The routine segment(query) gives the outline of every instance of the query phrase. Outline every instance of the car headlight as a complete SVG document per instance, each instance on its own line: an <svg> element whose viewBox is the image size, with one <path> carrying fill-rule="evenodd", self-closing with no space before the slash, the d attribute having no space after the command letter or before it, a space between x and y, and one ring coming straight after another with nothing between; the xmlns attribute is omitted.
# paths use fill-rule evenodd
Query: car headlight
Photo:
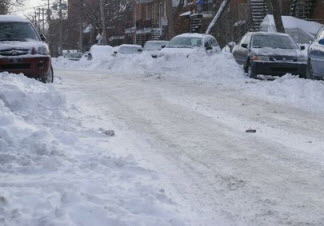
<svg viewBox="0 0 324 226"><path fill-rule="evenodd" d="M255 55L257 56L253 56L252 59L251 57L252 61L269 61L269 56Z"/></svg>
<svg viewBox="0 0 324 226"><path fill-rule="evenodd" d="M38 54L43 55L49 55L50 53L48 46L42 46L38 47L38 52L37 50Z"/></svg>
<svg viewBox="0 0 324 226"><path fill-rule="evenodd" d="M32 48L31 53L33 55L38 55L36 54L43 55L50 55L50 52L48 46L40 46L36 48L34 48L36 47Z"/></svg>
<svg viewBox="0 0 324 226"><path fill-rule="evenodd" d="M297 62L305 62L306 64L307 60L307 57L303 56L302 57L298 57L297 60Z"/></svg>

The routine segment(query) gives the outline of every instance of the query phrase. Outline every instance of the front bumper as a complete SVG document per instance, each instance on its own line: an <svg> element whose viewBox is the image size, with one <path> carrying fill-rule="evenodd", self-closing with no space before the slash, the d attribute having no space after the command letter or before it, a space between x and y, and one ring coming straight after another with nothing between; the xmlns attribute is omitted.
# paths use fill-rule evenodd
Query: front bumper
<svg viewBox="0 0 324 226"><path fill-rule="evenodd" d="M251 63L252 69L253 70L255 74L272 75L277 76L281 76L290 73L294 75L299 75L304 76L306 73L307 65L305 61L305 63L299 62L301 63L293 62L261 62L255 61Z"/></svg>
<svg viewBox="0 0 324 226"><path fill-rule="evenodd" d="M51 69L51 58L48 56L40 56L38 57L12 57L0 58L0 72L5 72L13 73L17 74L22 73L28 77L35 78L41 78L47 75Z"/></svg>

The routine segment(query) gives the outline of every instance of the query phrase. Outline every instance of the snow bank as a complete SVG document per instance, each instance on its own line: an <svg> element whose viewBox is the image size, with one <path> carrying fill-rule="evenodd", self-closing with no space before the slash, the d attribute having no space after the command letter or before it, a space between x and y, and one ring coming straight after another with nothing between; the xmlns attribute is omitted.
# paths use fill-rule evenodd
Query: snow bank
<svg viewBox="0 0 324 226"><path fill-rule="evenodd" d="M187 79L220 81L238 79L244 79L244 73L240 66L237 65L231 54L217 54L210 56L206 56L206 54L198 54L187 57L182 54L168 55L163 56L156 59L151 57L150 53L145 52L141 54L127 55L126 54L99 60L74 62L69 61L63 58L58 58L53 60L53 64L57 68L76 69L91 70L110 71L114 73L148 75L155 75Z"/></svg>
<svg viewBox="0 0 324 226"><path fill-rule="evenodd" d="M67 106L64 96L57 92L53 85L46 85L23 76L4 73L0 73L0 219L0 225L127 225L186 225L177 214L176 206L171 199L167 197L166 192L163 188L157 186L158 175L154 172L139 166L133 157L119 157L109 145L109 139L101 130L82 126L77 109Z"/></svg>
<svg viewBox="0 0 324 226"><path fill-rule="evenodd" d="M301 79L295 76L289 75L285 75L285 76L278 78L273 81L264 81L250 82L241 87L245 92L249 94L272 102L276 102L281 104L285 104L287 103L291 105L305 110L310 111L324 112L324 81L316 81L304 79Z"/></svg>
<svg viewBox="0 0 324 226"><path fill-rule="evenodd" d="M227 87L242 90L242 94L255 96L256 98L263 99L282 104L290 104L291 106L301 108L308 111L324 112L324 104L323 100L324 92L324 84L320 81L312 81L289 75L270 81L263 81L251 79L245 76L242 68L235 61L231 53L225 52L211 56L201 55L190 55L188 58L182 54L166 55L162 57L155 59L145 52L143 54L137 55L126 55L108 58L95 61L71 62L61 58L53 60L56 68L69 68L74 69L108 71L121 74L153 76L182 79L193 81L205 82L209 84L222 84Z"/></svg>

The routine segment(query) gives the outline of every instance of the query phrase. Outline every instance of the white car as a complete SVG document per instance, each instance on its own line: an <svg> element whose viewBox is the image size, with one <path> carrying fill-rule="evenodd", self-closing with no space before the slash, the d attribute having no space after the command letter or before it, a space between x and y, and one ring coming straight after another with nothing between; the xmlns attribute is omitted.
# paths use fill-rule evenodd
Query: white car
<svg viewBox="0 0 324 226"><path fill-rule="evenodd" d="M156 58L161 50L167 46L168 42L169 41L159 40L150 40L152 41L147 41L144 46L143 51L149 52L153 58Z"/></svg>
<svg viewBox="0 0 324 226"><path fill-rule="evenodd" d="M204 34L192 33L187 33L176 36L170 40L168 44L165 48L161 50L161 52L160 56L167 55L172 55L177 54L184 55L188 57L192 54L197 54L198 52L203 53L210 55L221 52L221 50L217 41L213 36Z"/></svg>
<svg viewBox="0 0 324 226"><path fill-rule="evenodd" d="M115 50L114 53L115 56L121 54L138 54L142 53L142 46L133 44L123 44L117 48L119 49L117 50Z"/></svg>
<svg viewBox="0 0 324 226"><path fill-rule="evenodd" d="M108 45L92 45L88 54L88 59L106 59L110 57L112 55L113 51L113 47Z"/></svg>

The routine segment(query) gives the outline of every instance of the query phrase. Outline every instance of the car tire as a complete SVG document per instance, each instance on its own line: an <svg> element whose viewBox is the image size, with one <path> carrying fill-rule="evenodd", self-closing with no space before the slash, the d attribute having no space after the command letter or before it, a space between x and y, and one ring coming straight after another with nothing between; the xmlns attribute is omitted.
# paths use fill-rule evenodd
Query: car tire
<svg viewBox="0 0 324 226"><path fill-rule="evenodd" d="M255 79L257 79L257 75L254 70L253 66L250 64L248 64L247 69L247 73L248 77Z"/></svg>
<svg viewBox="0 0 324 226"><path fill-rule="evenodd" d="M41 82L46 83L53 83L54 81L54 74L52 66L49 71L45 76L41 78Z"/></svg>
<svg viewBox="0 0 324 226"><path fill-rule="evenodd" d="M307 66L306 75L306 79L309 79L314 80L315 78L313 72L312 66L310 61L309 59Z"/></svg>

